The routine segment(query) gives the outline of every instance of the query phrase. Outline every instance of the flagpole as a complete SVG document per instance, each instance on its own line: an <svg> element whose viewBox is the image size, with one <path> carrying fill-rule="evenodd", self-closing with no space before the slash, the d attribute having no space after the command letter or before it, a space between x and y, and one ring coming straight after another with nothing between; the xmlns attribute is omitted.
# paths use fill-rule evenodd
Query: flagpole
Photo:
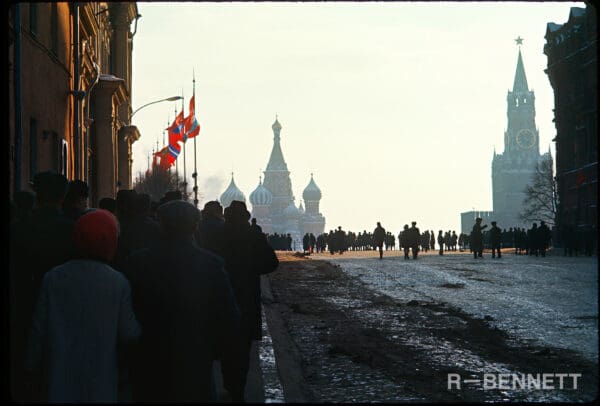
<svg viewBox="0 0 600 406"><path fill-rule="evenodd" d="M194 203L195 207L198 207L198 198L197 175L197 145L196 141L197 137L196 135L194 138L194 172L192 176L193 176L194 180ZM193 69L193 83L194 115L194 120L195 118L195 74Z"/></svg>
<svg viewBox="0 0 600 406"><path fill-rule="evenodd" d="M163 129L163 145L166 145L165 132L167 130ZM170 177L172 175L172 171L171 166L170 164L168 168L169 176ZM167 125L167 129L169 126L169 122L170 124L169 116L168 118Z"/></svg>
<svg viewBox="0 0 600 406"><path fill-rule="evenodd" d="M177 159L175 160L176 166L175 172L176 178L176 190L179 191L179 184L178 167L178 161ZM177 117L177 112L175 107L175 117Z"/></svg>
<svg viewBox="0 0 600 406"><path fill-rule="evenodd" d="M185 151L186 139L184 138L182 147L183 149L183 168L184 172L183 179L183 184L184 190L183 194L184 200L188 201L187 200L187 188L186 167L186 155ZM183 116L185 119L184 107L183 88L182 90L182 108ZM181 129L184 133L184 137L185 137L185 128Z"/></svg>

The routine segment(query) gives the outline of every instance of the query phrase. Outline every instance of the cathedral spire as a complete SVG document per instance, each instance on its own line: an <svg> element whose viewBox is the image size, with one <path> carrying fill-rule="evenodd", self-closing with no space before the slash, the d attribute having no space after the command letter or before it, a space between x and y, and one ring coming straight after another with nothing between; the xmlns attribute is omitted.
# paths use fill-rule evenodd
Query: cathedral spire
<svg viewBox="0 0 600 406"><path fill-rule="evenodd" d="M516 70L513 87L513 92L525 92L529 91L526 77L523 63L522 58L520 46L522 41L520 37L516 40L519 47L518 58Z"/></svg>
<svg viewBox="0 0 600 406"><path fill-rule="evenodd" d="M273 123L272 128L274 135L274 141L273 146L268 164L266 169L267 171L280 170L287 171L288 169L284 159L280 144L280 132L282 127L277 118L276 117L276 121Z"/></svg>

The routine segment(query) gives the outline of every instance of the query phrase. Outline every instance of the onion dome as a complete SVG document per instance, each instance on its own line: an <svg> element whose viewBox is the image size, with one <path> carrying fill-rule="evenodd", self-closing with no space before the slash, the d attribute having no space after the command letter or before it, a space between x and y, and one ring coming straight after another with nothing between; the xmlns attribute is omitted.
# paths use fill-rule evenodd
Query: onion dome
<svg viewBox="0 0 600 406"><path fill-rule="evenodd" d="M306 213L305 212L305 210L303 206L302 202L301 200L299 207L299 212L302 214Z"/></svg>
<svg viewBox="0 0 600 406"><path fill-rule="evenodd" d="M280 123L279 123L277 118L276 117L276 121L273 123L272 128L275 131L280 131L282 127Z"/></svg>
<svg viewBox="0 0 600 406"><path fill-rule="evenodd" d="M307 187L304 189L303 193L303 197L304 201L319 201L322 197L320 189L318 187L314 181L312 172L311 174L311 179Z"/></svg>
<svg viewBox="0 0 600 406"><path fill-rule="evenodd" d="M259 180L259 184L255 190L250 194L249 199L250 203L254 206L268 206L272 203L273 197L272 193L262 184L262 180Z"/></svg>
<svg viewBox="0 0 600 406"><path fill-rule="evenodd" d="M241 190L237 187L234 181L233 172L231 181L227 189L223 193L220 197L220 202L223 207L224 208L228 207L232 201L236 200L246 202L245 196Z"/></svg>
<svg viewBox="0 0 600 406"><path fill-rule="evenodd" d="M285 218L292 219L299 217L300 213L298 209L292 201L289 206L284 209L283 214Z"/></svg>

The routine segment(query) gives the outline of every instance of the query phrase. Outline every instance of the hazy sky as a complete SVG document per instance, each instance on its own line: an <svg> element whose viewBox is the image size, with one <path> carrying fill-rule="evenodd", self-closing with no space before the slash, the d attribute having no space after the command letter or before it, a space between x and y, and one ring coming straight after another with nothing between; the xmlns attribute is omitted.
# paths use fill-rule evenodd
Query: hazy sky
<svg viewBox="0 0 600 406"><path fill-rule="evenodd" d="M373 230L377 221L394 234L413 219L421 229L460 230L460 213L467 210L492 210L491 163L494 148L503 153L503 135L507 125L506 96L514 81L518 50L514 38L525 38L521 49L528 83L536 97L536 123L539 128L541 153L554 148L553 93L546 73L547 57L542 53L547 22L566 23L571 6L585 7L583 3L516 2L488 3L330 2L300 3L150 3L138 2L139 20L133 48L133 107L184 92L185 112L192 93L192 71L196 78L196 115L202 127L197 143L198 185L203 202L220 197L234 171L236 183L248 199L268 161L273 141L271 126L277 114L282 125L281 142L297 205L312 173L323 194L320 210L326 218L326 231L340 225L346 230ZM157 144L162 148L163 130L174 117L174 108L181 109L181 102L163 102L140 110L132 120L143 136L133 145L134 175L147 168L147 155ZM186 144L188 179L192 188L193 139Z"/></svg>

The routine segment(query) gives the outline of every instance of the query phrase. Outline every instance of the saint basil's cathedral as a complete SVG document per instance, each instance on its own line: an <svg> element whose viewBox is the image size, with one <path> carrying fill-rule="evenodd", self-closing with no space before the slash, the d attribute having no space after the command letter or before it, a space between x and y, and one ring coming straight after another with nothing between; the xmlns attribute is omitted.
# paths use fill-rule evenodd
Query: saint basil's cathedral
<svg viewBox="0 0 600 406"><path fill-rule="evenodd" d="M257 187L250 193L249 200L252 207L251 215L262 228L263 232L270 234L290 234L296 248L301 247L304 234L311 233L317 236L323 233L325 228L325 219L319 211L319 205L322 194L311 173L311 178L302 195L305 206L300 202L299 206L295 206L295 198L293 194L289 171L284 159L280 141L281 125L277 119L272 126L274 137L273 146L264 175L264 182L260 179ZM219 199L221 204L224 208L228 207L233 200L246 201L244 193L236 186L232 175L231 182Z"/></svg>

